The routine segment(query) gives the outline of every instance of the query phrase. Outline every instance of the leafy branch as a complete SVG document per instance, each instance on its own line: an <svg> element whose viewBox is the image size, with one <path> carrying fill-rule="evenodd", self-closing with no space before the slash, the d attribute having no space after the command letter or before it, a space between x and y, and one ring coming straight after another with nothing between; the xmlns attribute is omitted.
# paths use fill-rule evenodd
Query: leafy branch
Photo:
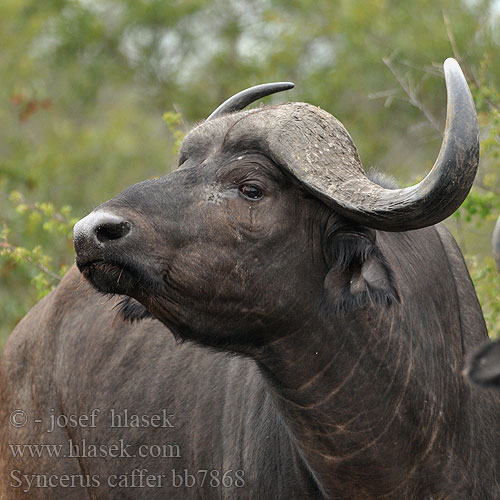
<svg viewBox="0 0 500 500"><path fill-rule="evenodd" d="M40 244L30 248L17 244L10 239L11 230L6 221L3 219L0 234L0 256L3 260L19 265L26 264L41 271L32 278L40 297L46 294L57 284L68 269L67 265L63 264L56 268L53 263L53 259L44 250ZM9 195L9 202L15 206L15 213L19 218L26 219L47 233L56 235L70 240L73 226L78 219L71 217L71 208L67 205L57 211L52 203L28 203L21 193L14 191Z"/></svg>

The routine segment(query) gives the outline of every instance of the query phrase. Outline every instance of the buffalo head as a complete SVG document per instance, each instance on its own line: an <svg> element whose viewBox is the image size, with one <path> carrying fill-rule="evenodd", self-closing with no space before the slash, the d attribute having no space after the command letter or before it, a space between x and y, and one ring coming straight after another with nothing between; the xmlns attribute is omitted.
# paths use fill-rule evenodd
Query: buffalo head
<svg viewBox="0 0 500 500"><path fill-rule="evenodd" d="M444 65L448 97L447 122L441 151L430 173L416 186L393 190L370 180L364 173L355 145L341 123L325 111L306 103L289 103L246 111L241 109L261 96L289 88L292 84L271 84L248 89L228 100L186 136L179 153L179 169L164 177L135 184L96 209L75 225L74 240L79 270L99 291L130 296L123 304L124 315L132 319L151 315L160 320L178 336L213 346L229 346L235 350L249 343L256 345L272 341L276 336L292 330L312 312L331 315L362 307L383 307L399 300L390 267L377 248L376 231L405 231L429 226L446 218L462 203L472 184L478 164L478 127L472 98L457 62L449 58Z"/></svg>

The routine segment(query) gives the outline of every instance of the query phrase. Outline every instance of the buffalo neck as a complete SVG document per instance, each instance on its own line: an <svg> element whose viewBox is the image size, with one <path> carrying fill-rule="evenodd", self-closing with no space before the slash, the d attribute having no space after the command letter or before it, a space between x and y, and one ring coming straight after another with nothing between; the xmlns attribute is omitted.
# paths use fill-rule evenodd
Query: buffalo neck
<svg viewBox="0 0 500 500"><path fill-rule="evenodd" d="M326 498L345 499L373 499L430 498L441 491L437 485L443 480L433 477L451 456L452 437L445 422L445 415L457 418L457 382L442 379L435 384L424 385L425 375L444 371L430 365L439 357L430 352L421 365L416 364L415 351L419 349L418 328L404 320L408 313L397 305L380 313L369 308L326 321L320 314L316 317L309 315L308 323L263 348L255 357L296 449ZM416 477L429 473L429 486L417 486ZM428 350L440 349L431 342ZM449 391L445 397L442 387Z"/></svg>

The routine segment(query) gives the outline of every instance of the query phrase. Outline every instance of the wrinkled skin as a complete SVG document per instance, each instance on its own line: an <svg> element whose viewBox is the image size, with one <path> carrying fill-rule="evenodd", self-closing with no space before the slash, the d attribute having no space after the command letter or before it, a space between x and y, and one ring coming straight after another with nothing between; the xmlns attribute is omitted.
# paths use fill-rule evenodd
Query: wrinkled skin
<svg viewBox="0 0 500 500"><path fill-rule="evenodd" d="M221 163L207 160L202 168L188 166L158 181L147 181L131 188L99 209L119 214L131 222L132 228L124 243L120 240L105 250L105 258L111 261L118 258L119 265L109 273L101 273L101 263L81 269L102 290L129 294L144 304L151 313L182 338L201 338L209 345L239 342L250 337L252 344L272 340L273 336L289 331L299 320L290 308L317 290L321 290L325 264L322 248L309 248L313 241L319 241L317 232L328 223L328 209L288 181L263 155L255 153L242 156L224 158ZM242 196L238 188L243 183L260 186L265 194L262 200L252 201ZM168 196L172 186L183 186L177 196ZM304 255L297 251L297 244L301 248L313 250ZM309 225L306 220L315 215L317 225ZM171 219L164 216L169 213L177 214ZM275 283L273 287L266 286L266 281ZM270 326L269 318L277 323ZM136 272L127 272L132 266ZM214 280L215 275L224 279Z"/></svg>
<svg viewBox="0 0 500 500"><path fill-rule="evenodd" d="M56 291L39 303L16 328L4 351L0 367L0 443L4 451L7 443L96 443L108 446L122 438L135 451L140 444L177 444L181 457L22 458L2 451L0 498L88 499L272 499L496 500L500 495L498 430L500 425L500 401L496 395L470 387L460 375L468 352L487 338L480 308L460 253L450 234L441 226L403 233L376 232L339 216L287 174L250 139L229 141L226 132L240 115L231 115L195 129L187 138L180 153L180 169L166 177L137 184L96 209L75 231L76 260L85 280L72 268ZM87 415L96 407L104 417L113 409L140 415L157 413L164 408L173 416L173 428L111 428L103 418L96 427L65 425L51 433L32 421L19 429L5 423L15 408L46 421L52 413ZM10 476L12 469L27 474L98 475L101 484L84 488L24 489ZM244 486L200 485L175 487L171 469L196 474L198 470L244 471ZM135 468L148 469L150 474L166 474L161 487L113 487L106 483L110 475L129 474ZM127 303L128 316L153 316L131 324L117 313L118 298L105 299L100 292L128 295L143 305ZM119 218L127 232L95 223L103 216ZM168 330L186 343L178 345Z"/></svg>

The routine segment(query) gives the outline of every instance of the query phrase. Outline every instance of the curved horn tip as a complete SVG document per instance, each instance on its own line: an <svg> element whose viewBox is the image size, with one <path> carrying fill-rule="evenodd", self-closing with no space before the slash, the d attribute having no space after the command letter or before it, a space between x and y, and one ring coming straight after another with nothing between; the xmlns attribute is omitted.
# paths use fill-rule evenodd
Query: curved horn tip
<svg viewBox="0 0 500 500"><path fill-rule="evenodd" d="M455 68L459 69L461 71L460 65L459 64L455 58L449 57L444 61L443 66L445 70Z"/></svg>
<svg viewBox="0 0 500 500"><path fill-rule="evenodd" d="M257 100L275 93L289 90L296 86L291 82L276 82L274 83L260 84L241 91L231 97L222 103L206 120L207 121L220 117L222 115L241 110Z"/></svg>
<svg viewBox="0 0 500 500"><path fill-rule="evenodd" d="M458 62L453 58L448 58L443 62L443 67L445 78L447 78L453 75L459 77L466 83L466 80L462 70Z"/></svg>
<svg viewBox="0 0 500 500"><path fill-rule="evenodd" d="M443 64L444 73L448 99L447 116L450 115L450 120L455 115L457 106L461 109L462 121L469 124L469 130L474 130L479 134L479 128L476 111L473 98L468 84L464 74L458 62L452 58L447 58ZM465 126L461 123L462 128Z"/></svg>

